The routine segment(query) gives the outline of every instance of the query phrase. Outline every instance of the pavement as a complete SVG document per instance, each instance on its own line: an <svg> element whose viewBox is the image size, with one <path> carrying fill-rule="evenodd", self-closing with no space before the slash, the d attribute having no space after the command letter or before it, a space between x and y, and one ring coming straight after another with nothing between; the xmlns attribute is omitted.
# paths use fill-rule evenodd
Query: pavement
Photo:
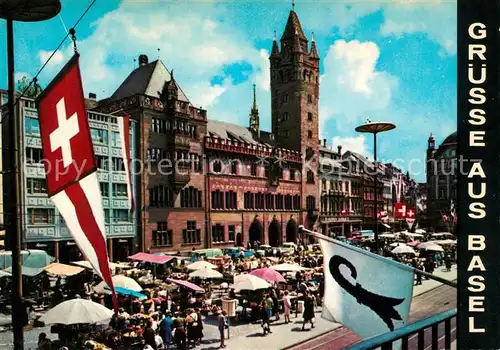
<svg viewBox="0 0 500 350"><path fill-rule="evenodd" d="M273 333L263 337L260 323L254 324L235 324L230 322L229 333L229 338L226 338L227 350L250 349L273 350L280 349L295 348L300 344L312 339L319 339L325 334L330 333L335 330L340 333L345 329L341 325L327 321L321 318L321 308L316 308L315 329L306 326L306 331L301 331L302 319L301 315L296 319L292 316L290 324L286 325L282 320L271 323L271 329ZM204 323L204 333L205 337L202 346L196 348L206 350L219 348L219 334L214 319L207 319ZM10 316L0 314L0 349L13 349L13 337L8 327L10 323ZM50 327L42 327L24 331L25 343L25 349L29 350L37 348L38 335L44 331L51 339ZM415 300L422 299L425 294L443 285L439 282L423 279L422 285L415 286L413 296ZM455 264L449 273L442 268L436 268L434 275L453 281L457 279L457 268Z"/></svg>
<svg viewBox="0 0 500 350"><path fill-rule="evenodd" d="M442 285L442 283L434 280L426 280L424 276L422 280L422 285L414 286L413 295L414 297L420 295L436 288ZM450 281L457 281L457 265L453 265L450 271L446 271L445 267L439 267L434 270L433 275L437 276Z"/></svg>

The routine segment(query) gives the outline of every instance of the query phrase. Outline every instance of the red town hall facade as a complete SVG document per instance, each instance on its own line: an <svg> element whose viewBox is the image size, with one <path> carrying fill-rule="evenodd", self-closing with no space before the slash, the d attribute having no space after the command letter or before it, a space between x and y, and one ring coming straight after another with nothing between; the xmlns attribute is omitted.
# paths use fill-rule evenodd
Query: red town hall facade
<svg viewBox="0 0 500 350"><path fill-rule="evenodd" d="M139 65L110 97L98 102L96 110L117 115L127 114L138 121L137 148L144 168L138 172L138 162L132 167L137 174L137 210L139 233L138 251L172 251L244 245L257 241L275 246L287 241L295 242L298 238L297 227L302 224L313 229L318 229L319 186L318 182L319 134L318 112L319 92L319 57L314 41L309 44L295 12L291 11L280 42L274 40L270 57L272 113L272 132L260 130L260 117L254 92L248 127L208 119L207 111L193 106L176 81L172 71L168 71L161 61L149 62L146 55L139 56Z"/></svg>

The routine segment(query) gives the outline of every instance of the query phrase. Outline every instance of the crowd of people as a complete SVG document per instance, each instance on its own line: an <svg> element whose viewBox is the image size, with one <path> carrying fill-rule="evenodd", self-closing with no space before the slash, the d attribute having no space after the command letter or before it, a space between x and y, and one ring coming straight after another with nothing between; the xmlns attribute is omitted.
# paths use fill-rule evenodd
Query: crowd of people
<svg viewBox="0 0 500 350"><path fill-rule="evenodd" d="M318 245L303 245L298 243L291 254L282 254L278 249L267 249L264 254L246 255L243 248L236 252L212 259L202 256L191 256L190 260L179 257L164 266L154 268L149 264L129 263L129 268L115 271L115 274L125 274L144 285L142 301L135 295L121 295L119 312L113 316L108 326L83 332L86 336L79 335L79 342L69 336L59 337L69 341L51 341L45 333L40 335L39 349L78 348L77 343L88 348L93 344L94 348L113 349L150 349L157 350L170 348L187 349L199 347L206 339L205 331L207 323L216 330L220 348L226 348L226 334L230 319L240 324L247 322L261 323L263 337L273 332L273 323L283 317L285 324L291 323L291 315L302 319L302 330L315 327L315 308L321 305L324 292L323 258ZM444 266L449 271L455 257L455 246L448 243L442 251L415 249L416 253L392 254L394 247L418 242L402 235L396 235L394 239L381 240L382 253L390 258L431 274L436 267ZM112 308L110 294L96 294L95 286L99 281L89 271L74 278L58 279L51 288L52 304L82 293L84 297ZM296 271L284 271L280 272L286 283L270 283L271 287L252 290L235 290L231 285L236 276L248 274L257 269L265 269L283 263L298 267ZM214 279L190 278L189 264L196 261L210 263L223 277ZM347 242L362 248L371 249L369 238L358 237ZM223 306L223 300L236 300L237 309L231 316ZM171 285L171 279L179 281L191 281L193 285ZM422 284L422 275L416 273L416 284ZM261 249L260 243L256 242L254 251ZM49 285L45 276L44 289ZM213 342L213 332L209 335ZM151 281L152 270L155 275Z"/></svg>

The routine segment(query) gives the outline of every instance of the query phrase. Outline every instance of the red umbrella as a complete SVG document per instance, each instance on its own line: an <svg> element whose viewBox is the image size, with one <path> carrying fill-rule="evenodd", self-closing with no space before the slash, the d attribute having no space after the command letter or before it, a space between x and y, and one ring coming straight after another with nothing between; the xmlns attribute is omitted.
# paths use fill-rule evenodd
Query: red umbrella
<svg viewBox="0 0 500 350"><path fill-rule="evenodd" d="M277 271L274 270L269 268L260 268L262 269L257 269L250 272L250 274L263 279L269 282L275 283L286 282L285 278Z"/></svg>
<svg viewBox="0 0 500 350"><path fill-rule="evenodd" d="M411 246L409 247L414 247L418 246L421 242L417 241L414 241L406 243L406 245Z"/></svg>

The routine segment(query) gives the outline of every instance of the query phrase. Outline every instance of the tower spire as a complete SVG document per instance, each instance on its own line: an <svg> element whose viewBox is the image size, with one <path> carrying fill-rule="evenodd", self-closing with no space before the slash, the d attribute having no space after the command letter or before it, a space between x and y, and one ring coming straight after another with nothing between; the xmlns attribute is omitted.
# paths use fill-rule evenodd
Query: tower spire
<svg viewBox="0 0 500 350"><path fill-rule="evenodd" d="M254 133L259 134L260 130L260 121L259 112L256 99L256 85L254 82L253 87L253 103L250 114L249 127L250 130Z"/></svg>
<svg viewBox="0 0 500 350"><path fill-rule="evenodd" d="M319 60L319 56L317 50L317 49L314 37L314 32L312 32L311 44L310 57L312 59L314 59Z"/></svg>
<svg viewBox="0 0 500 350"><path fill-rule="evenodd" d="M277 41L276 32L275 30L274 32L274 36L272 48L271 53L271 58L275 58L275 57L279 56L280 53Z"/></svg>

